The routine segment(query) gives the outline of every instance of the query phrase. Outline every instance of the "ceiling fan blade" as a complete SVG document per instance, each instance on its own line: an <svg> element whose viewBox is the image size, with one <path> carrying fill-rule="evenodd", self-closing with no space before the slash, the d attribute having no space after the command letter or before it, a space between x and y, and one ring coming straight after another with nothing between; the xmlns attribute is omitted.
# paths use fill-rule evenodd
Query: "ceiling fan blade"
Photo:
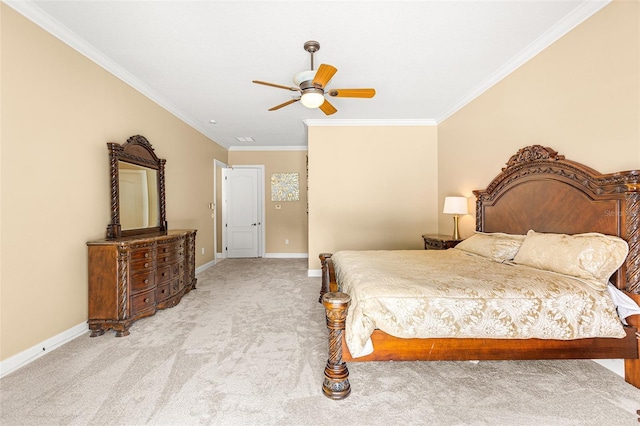
<svg viewBox="0 0 640 426"><path fill-rule="evenodd" d="M325 64L321 64L317 71L313 80L313 85L317 87L322 88L328 83L335 74L338 69L330 65Z"/></svg>
<svg viewBox="0 0 640 426"><path fill-rule="evenodd" d="M330 89L328 92L329 95L333 97L340 97L363 98L370 98L374 97L376 93L374 88L360 88L358 89Z"/></svg>
<svg viewBox="0 0 640 426"><path fill-rule="evenodd" d="M337 110L329 101L325 99L324 103L318 108L326 115L331 115L338 111Z"/></svg>
<svg viewBox="0 0 640 426"><path fill-rule="evenodd" d="M297 87L292 87L265 82L263 81L254 80L251 82L258 84L284 89L294 91L299 91L301 90Z"/></svg>
<svg viewBox="0 0 640 426"><path fill-rule="evenodd" d="M280 104L269 109L268 111L274 111L279 109L283 107L291 104L300 100L300 98L295 98Z"/></svg>

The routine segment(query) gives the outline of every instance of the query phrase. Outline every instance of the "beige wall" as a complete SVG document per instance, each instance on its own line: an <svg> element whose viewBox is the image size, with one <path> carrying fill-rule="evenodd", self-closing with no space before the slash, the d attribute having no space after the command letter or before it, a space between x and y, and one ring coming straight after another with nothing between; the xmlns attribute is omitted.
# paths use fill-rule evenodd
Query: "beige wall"
<svg viewBox="0 0 640 426"><path fill-rule="evenodd" d="M423 247L422 234L437 231L437 130L435 126L317 127L308 128L309 176L309 269L316 270L320 268L318 253L333 252L342 249L418 249Z"/></svg>
<svg viewBox="0 0 640 426"><path fill-rule="evenodd" d="M87 240L104 237L110 218L109 175L107 141L124 143L130 135L140 134L148 138L159 157L167 159L166 176L167 215L170 228L197 228L197 266L213 260L213 223L207 203L213 201L213 158L227 162L227 151L91 61L2 4L1 9L1 90L2 98L0 146L1 154L1 267L0 288L0 359L6 359L87 320ZM208 255L200 255L202 246Z"/></svg>
<svg viewBox="0 0 640 426"><path fill-rule="evenodd" d="M485 187L519 148L534 144L551 147L568 158L588 165L603 173L640 168L640 1L614 1L438 126L439 201L442 206L443 196L456 193L472 196L471 190ZM461 229L466 236L473 231L475 224L473 214L461 218ZM441 232L448 232L451 219L440 214L439 228Z"/></svg>
<svg viewBox="0 0 640 426"><path fill-rule="evenodd" d="M307 151L231 151L229 153L229 165L265 165L265 219L266 223L265 234L266 245L265 249L266 255L283 253L306 254L308 249L307 228L308 224L307 220L306 161ZM299 173L300 201L278 202L271 201L271 173ZM282 209L276 210L275 205L280 205ZM289 244L285 244L285 240L289 240Z"/></svg>

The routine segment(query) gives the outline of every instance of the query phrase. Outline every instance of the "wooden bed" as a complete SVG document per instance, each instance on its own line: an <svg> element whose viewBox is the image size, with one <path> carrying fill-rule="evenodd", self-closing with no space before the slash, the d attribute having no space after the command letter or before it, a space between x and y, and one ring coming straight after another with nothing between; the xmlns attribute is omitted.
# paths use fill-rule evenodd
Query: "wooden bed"
<svg viewBox="0 0 640 426"><path fill-rule="evenodd" d="M614 284L640 305L640 172L636 171L602 174L584 165L566 159L551 148L534 145L521 149L509 159L506 165L485 190L474 191L476 198L476 230L483 232L502 232L510 234L525 234L531 229L540 232L572 234L595 232L617 236L626 240L629 245L629 253L625 262L611 280ZM375 351L369 355L353 359L344 342L345 321L351 296L339 292L330 253L324 253L320 255L323 273L320 298L326 310L326 319L329 332L329 353L323 385L323 394L332 399L343 399L350 394L349 374L345 361L430 360L522 360L545 359L625 359L625 381L640 388L640 314L628 317L625 338L595 338L571 340L447 338L413 339L397 338L376 329L371 337Z"/></svg>

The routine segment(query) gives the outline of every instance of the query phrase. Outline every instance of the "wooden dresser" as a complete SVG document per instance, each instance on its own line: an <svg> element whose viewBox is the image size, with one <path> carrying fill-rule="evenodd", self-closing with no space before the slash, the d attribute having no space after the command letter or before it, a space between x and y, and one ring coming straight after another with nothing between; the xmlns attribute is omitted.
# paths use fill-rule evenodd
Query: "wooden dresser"
<svg viewBox="0 0 640 426"><path fill-rule="evenodd" d="M195 267L195 230L174 230L156 234L142 235L92 241L88 242L89 284L88 322L92 338L101 335L108 329L114 329L117 337L128 335L131 324L138 319L155 314L157 310L172 307L179 303L183 295L196 288Z"/></svg>

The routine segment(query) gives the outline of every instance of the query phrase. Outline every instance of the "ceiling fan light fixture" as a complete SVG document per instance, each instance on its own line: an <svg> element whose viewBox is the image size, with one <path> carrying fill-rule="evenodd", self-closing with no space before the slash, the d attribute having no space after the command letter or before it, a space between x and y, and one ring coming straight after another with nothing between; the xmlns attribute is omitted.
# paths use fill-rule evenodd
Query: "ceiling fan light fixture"
<svg viewBox="0 0 640 426"><path fill-rule="evenodd" d="M321 90L315 91L317 90L309 90L311 91L306 91L302 95L300 100L303 105L308 108L318 108L323 104L325 100L324 95Z"/></svg>

